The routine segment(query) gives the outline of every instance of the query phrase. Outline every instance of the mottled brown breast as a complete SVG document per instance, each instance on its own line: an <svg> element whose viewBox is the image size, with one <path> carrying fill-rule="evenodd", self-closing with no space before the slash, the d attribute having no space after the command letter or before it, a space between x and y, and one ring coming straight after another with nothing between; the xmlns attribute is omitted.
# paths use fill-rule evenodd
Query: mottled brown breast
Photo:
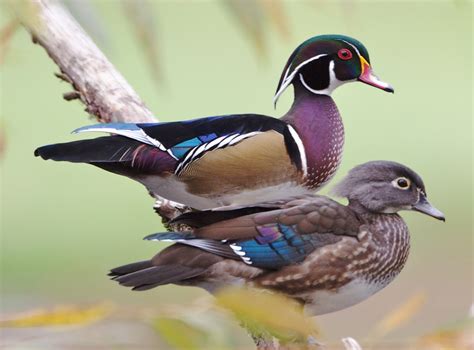
<svg viewBox="0 0 474 350"><path fill-rule="evenodd" d="M409 235L408 230L402 218L397 215L381 215L369 214L365 219L369 219L365 225L361 226L358 238L346 237L339 238L336 242L316 250L307 257L302 263L283 268L276 272L264 274L256 279L255 283L263 287L277 290L302 299L309 293L316 290L336 291L341 287L355 279L365 280L369 284L374 284L382 288L394 279L399 273L407 260L409 249Z"/></svg>
<svg viewBox="0 0 474 350"><path fill-rule="evenodd" d="M189 192L196 195L205 195L209 197L218 196L237 192L243 188L250 190L292 181L302 183L302 175L291 161L286 149L283 135L274 131L267 131L245 140L233 146L213 151L206 154L201 158L193 162L179 177L186 185Z"/></svg>

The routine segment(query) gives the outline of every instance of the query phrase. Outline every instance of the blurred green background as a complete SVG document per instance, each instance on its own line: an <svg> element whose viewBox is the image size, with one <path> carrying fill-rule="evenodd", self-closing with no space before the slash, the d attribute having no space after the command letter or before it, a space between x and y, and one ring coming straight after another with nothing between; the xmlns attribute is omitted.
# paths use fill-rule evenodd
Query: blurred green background
<svg viewBox="0 0 474 350"><path fill-rule="evenodd" d="M392 95L362 84L350 84L338 89L333 96L344 119L346 131L345 154L336 181L353 166L369 160L382 159L399 161L415 169L424 179L430 201L446 214L446 224L415 213L402 213L412 232L412 250L405 270L391 285L367 301L346 310L316 318L328 339L348 336L364 337L382 316L419 290L427 294L427 302L411 323L391 335L397 339L415 336L465 317L473 301L472 170L472 3L468 1L438 1L402 2L338 1L285 1L283 7L289 30L288 37L280 35L271 24L263 23L266 54L258 53L248 34L222 1L158 1L151 3L158 22L159 63L163 79L157 84L152 77L146 56L117 2L96 1L99 19L109 35L103 50L162 122L222 114L252 112L279 116L285 113L292 100L291 90L285 94L274 111L272 98L282 69L293 49L308 37L325 33L341 33L360 39L369 50L373 67L378 76L394 86L396 94ZM90 166L65 163L46 162L33 157L33 150L40 145L78 139L69 133L72 129L91 123L79 102L65 102L60 95L72 89L52 75L58 70L40 46L33 45L28 34L21 28L12 39L1 70L1 125L5 146L1 161L1 313L18 312L40 306L108 300L123 305L152 308L168 303L187 304L206 293L197 289L169 286L142 293L134 293L109 281L105 275L109 268L150 257L164 245L140 240L146 235L163 229L152 209L153 201L139 184ZM4 11L0 17L2 27L10 20ZM327 193L334 181L321 192Z"/></svg>

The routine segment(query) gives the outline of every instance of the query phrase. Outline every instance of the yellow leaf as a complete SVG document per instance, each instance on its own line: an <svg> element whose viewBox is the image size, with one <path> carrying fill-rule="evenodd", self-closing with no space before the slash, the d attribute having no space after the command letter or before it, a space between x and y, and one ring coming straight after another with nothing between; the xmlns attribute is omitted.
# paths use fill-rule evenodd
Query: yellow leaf
<svg viewBox="0 0 474 350"><path fill-rule="evenodd" d="M459 321L447 328L439 329L420 338L418 342L420 348L425 349L461 350L470 350L474 349L474 321L471 317L470 319Z"/></svg>
<svg viewBox="0 0 474 350"><path fill-rule="evenodd" d="M417 313L425 302L426 298L425 294L420 292L407 299L404 303L397 308L392 311L387 315L378 323L373 332L373 338L380 338L384 336L400 326L405 323Z"/></svg>
<svg viewBox="0 0 474 350"><path fill-rule="evenodd" d="M111 312L112 308L112 304L100 304L89 307L69 306L58 306L51 310L36 310L16 315L8 319L0 320L0 327L33 327L52 326L75 325L85 325L97 321L106 317Z"/></svg>
<svg viewBox="0 0 474 350"><path fill-rule="evenodd" d="M312 320L304 316L302 308L298 303L281 295L270 293L265 291L249 289L237 289L227 289L217 294L217 304L233 312L238 319L247 327L259 331L263 330L282 340L298 339L306 342L307 337L317 333L316 326Z"/></svg>
<svg viewBox="0 0 474 350"><path fill-rule="evenodd" d="M287 18L283 4L281 0L260 0L265 12L276 28L280 34L285 40L289 39L290 35L290 31Z"/></svg>
<svg viewBox="0 0 474 350"><path fill-rule="evenodd" d="M182 320L168 317L161 317L155 320L154 325L155 330L173 347L177 349L189 350L202 349L207 349L206 345L210 336L204 331Z"/></svg>

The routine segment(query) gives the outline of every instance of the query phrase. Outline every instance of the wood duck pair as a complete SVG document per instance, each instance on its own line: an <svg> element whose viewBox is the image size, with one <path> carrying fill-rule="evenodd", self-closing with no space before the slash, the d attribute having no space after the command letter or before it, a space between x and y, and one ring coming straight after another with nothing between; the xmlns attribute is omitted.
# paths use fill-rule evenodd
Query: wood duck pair
<svg viewBox="0 0 474 350"><path fill-rule="evenodd" d="M152 194L205 211L186 213L175 219L172 223L189 225L191 231L154 234L146 239L178 242L149 260L123 266L110 271L113 278L123 285L143 290L170 283L203 287L212 292L225 284L247 284L283 292L303 302L312 315L335 311L361 301L382 288L399 273L408 256L409 240L407 227L397 212L401 210L417 210L442 220L444 215L428 203L423 182L417 174L401 164L383 161L367 163L352 170L336 189L336 194L349 200L349 206L344 206L328 198L310 194L333 176L340 162L344 140L343 125L337 108L330 96L336 87L348 82L360 81L389 92L394 90L373 75L367 50L358 40L338 35L324 35L307 40L292 53L282 74L274 99L275 103L291 83L294 88L295 99L291 109L280 119L254 114L219 116L180 122L145 124L106 124L80 128L76 132L91 131L109 132L117 135L41 147L34 153L42 158L88 163L118 174L125 175L144 184Z"/></svg>
<svg viewBox="0 0 474 350"><path fill-rule="evenodd" d="M92 164L108 171L129 177L144 184L151 194L198 209L204 209L227 205L242 205L311 193L329 180L334 174L340 164L344 140L343 124L337 108L330 95L339 86L349 82L359 81L389 92L394 92L391 86L381 81L373 74L368 53L363 44L352 38L340 35L325 35L312 38L301 44L290 57L282 73L274 99L274 103L291 84L294 88L294 102L290 110L280 119L254 114L226 115L178 122L143 124L105 124L83 127L74 132L98 131L116 134L94 139L39 147L34 154L46 159Z"/></svg>
<svg viewBox="0 0 474 350"><path fill-rule="evenodd" d="M178 217L174 220L194 228L185 232L169 232L150 235L147 240L177 242L158 253L153 259L114 268L110 273L114 280L135 290L145 290L169 283L187 286L198 286L212 292L229 285L247 285L281 292L301 302L309 315L318 315L339 310L360 302L384 287L398 275L407 260L410 245L408 229L403 219L396 213L402 210L415 210L444 221L444 215L428 202L423 181L415 172L401 164L385 161L374 161L356 167L334 188L334 194L348 199L349 204L344 206L327 197L315 195L304 195L273 202L256 203L251 206L230 207L198 212L189 212Z"/></svg>

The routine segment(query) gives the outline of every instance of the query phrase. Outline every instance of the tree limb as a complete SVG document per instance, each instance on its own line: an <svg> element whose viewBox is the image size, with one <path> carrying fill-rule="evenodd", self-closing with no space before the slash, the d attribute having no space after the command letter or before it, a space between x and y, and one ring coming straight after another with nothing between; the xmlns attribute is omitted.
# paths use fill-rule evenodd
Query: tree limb
<svg viewBox="0 0 474 350"><path fill-rule="evenodd" d="M101 122L157 122L152 113L145 105L134 90L114 67L72 16L60 3L54 0L32 0L32 4L35 8L36 19L22 18L22 22L33 37L33 41L44 47L48 54L61 70L61 79L70 82L75 92L65 94L65 99L79 98L85 105L88 113L95 116Z"/></svg>

